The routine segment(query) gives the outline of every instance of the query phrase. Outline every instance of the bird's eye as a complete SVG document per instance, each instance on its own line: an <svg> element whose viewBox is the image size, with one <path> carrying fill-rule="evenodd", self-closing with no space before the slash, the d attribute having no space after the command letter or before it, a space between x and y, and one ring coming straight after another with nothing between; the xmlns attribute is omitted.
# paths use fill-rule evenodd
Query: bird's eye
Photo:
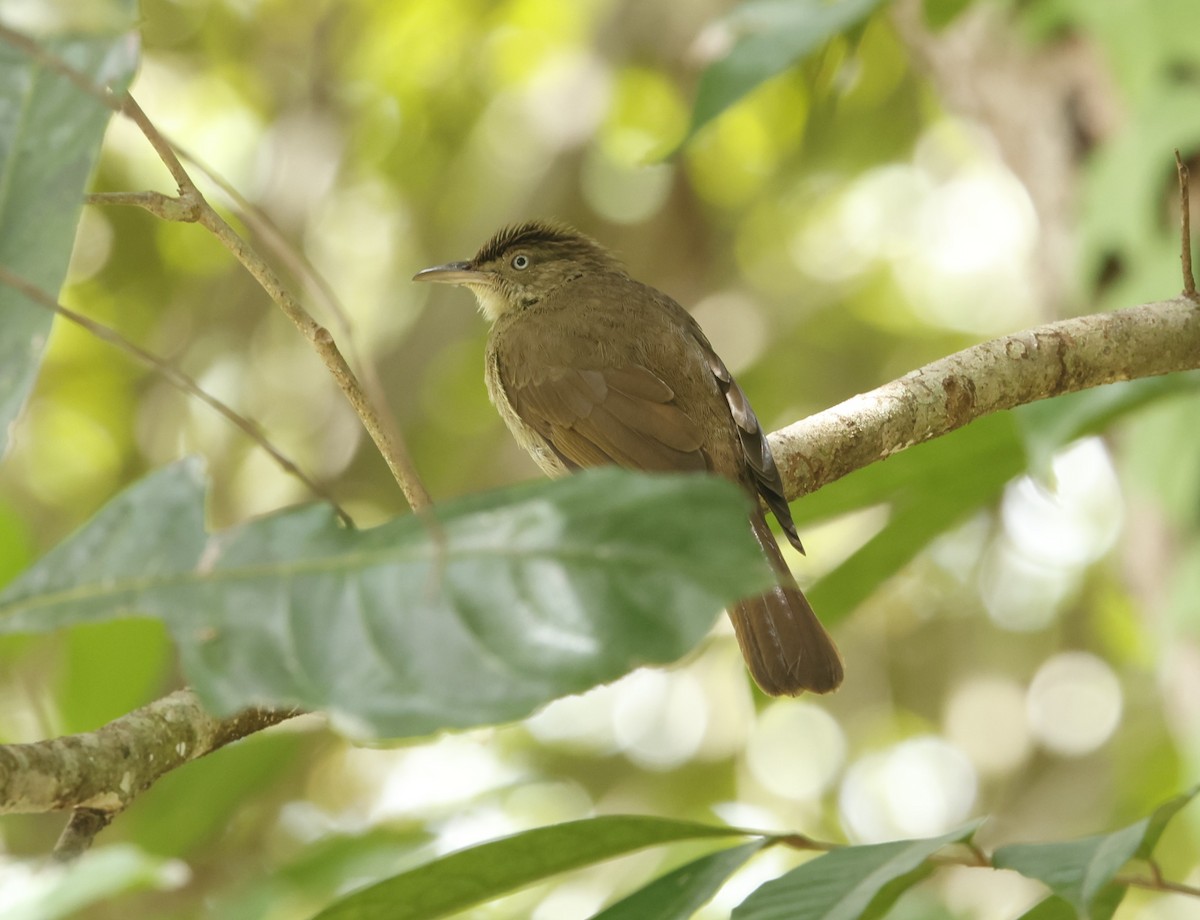
<svg viewBox="0 0 1200 920"><path fill-rule="evenodd" d="M529 258L523 254L518 254L513 258L511 263L514 269L523 270L529 266L530 262Z"/></svg>

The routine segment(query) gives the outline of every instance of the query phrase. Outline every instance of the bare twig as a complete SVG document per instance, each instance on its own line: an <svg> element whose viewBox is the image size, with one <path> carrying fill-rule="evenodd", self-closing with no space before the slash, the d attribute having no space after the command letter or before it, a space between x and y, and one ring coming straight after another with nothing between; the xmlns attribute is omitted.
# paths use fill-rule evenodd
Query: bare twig
<svg viewBox="0 0 1200 920"><path fill-rule="evenodd" d="M228 197L234 206L237 219L248 227L265 245L268 250L306 289L309 297L322 309L335 319L339 333L348 338L352 333L350 316L328 283L287 240L267 215L213 168L173 140L168 139L177 154L202 174Z"/></svg>
<svg viewBox="0 0 1200 920"><path fill-rule="evenodd" d="M197 203L191 199L166 195L155 191L117 192L93 193L85 196L85 203L93 205L116 205L137 206L165 220L180 222L194 222L198 220L200 209Z"/></svg>
<svg viewBox="0 0 1200 920"><path fill-rule="evenodd" d="M89 808L77 808L72 811L71 816L60 835L53 849L53 857L56 862L67 862L73 860L88 850L97 835L111 823L115 816L115 812Z"/></svg>
<svg viewBox="0 0 1200 920"><path fill-rule="evenodd" d="M328 490L309 476L272 444L256 424L204 390L190 377L109 327L60 304L34 284L0 266L0 282L18 290L33 302L90 332L94 336L113 345L152 368L174 386L209 406L241 430L261 448L286 472L299 480L316 495L331 505L341 520L349 527L353 527L353 521Z"/></svg>
<svg viewBox="0 0 1200 920"><path fill-rule="evenodd" d="M128 92L117 94L93 84L87 76L25 36L0 25L0 38L62 75L106 106L130 118L140 129L171 174L178 187L179 205L167 205L159 192L124 194L98 199L107 203L137 205L168 219L198 222L212 233L237 258L314 347L355 411L384 459L411 507L419 511L431 506L430 497L413 464L405 443L397 428L386 424L341 354L328 331L315 322L261 258L220 216L199 191L171 146Z"/></svg>
<svg viewBox="0 0 1200 920"><path fill-rule="evenodd" d="M1149 878L1122 875L1113 880L1118 884L1143 889L1184 895L1200 899L1200 887L1187 885L1165 879L1160 876Z"/></svg>
<svg viewBox="0 0 1200 920"><path fill-rule="evenodd" d="M303 286L312 300L335 320L346 349L360 371L362 385L370 402L378 406L387 406L387 396L374 361L368 352L356 347L349 313L326 280L284 237L268 217L217 172L190 152L171 141L178 155L185 159L223 192L235 205L238 219L247 225L265 245L269 251ZM393 414L382 414L379 420L384 429L384 435L394 443L404 444ZM441 539L439 526L435 517L427 515L426 522L437 539Z"/></svg>
<svg viewBox="0 0 1200 920"><path fill-rule="evenodd" d="M1183 295L1194 301L1200 301L1197 292L1192 262L1190 222L1190 194L1189 169L1182 159L1180 152L1177 148L1174 152L1176 162L1180 192L1181 228L1181 263L1184 287Z"/></svg>
<svg viewBox="0 0 1200 920"><path fill-rule="evenodd" d="M772 842L802 851L827 852L836 849L842 848L843 845L824 841L820 841L803 834L788 834L773 838Z"/></svg>
<svg viewBox="0 0 1200 920"><path fill-rule="evenodd" d="M1193 301L1182 297L1118 311L1063 320L983 343L938 360L889 383L774 432L769 438L789 497L794 499L881 459L954 430L983 415L1047 398L1119 381L1200 368L1200 312Z"/></svg>
<svg viewBox="0 0 1200 920"><path fill-rule="evenodd" d="M179 184L179 196L199 208L195 220L211 232L238 260L307 340L312 344L359 417L414 510L422 510L431 506L431 499L413 464L404 442L395 430L391 434L342 355L329 332L314 320L266 263L211 206L195 186L170 145L131 96L127 93L122 98L121 111L132 119L146 137Z"/></svg>

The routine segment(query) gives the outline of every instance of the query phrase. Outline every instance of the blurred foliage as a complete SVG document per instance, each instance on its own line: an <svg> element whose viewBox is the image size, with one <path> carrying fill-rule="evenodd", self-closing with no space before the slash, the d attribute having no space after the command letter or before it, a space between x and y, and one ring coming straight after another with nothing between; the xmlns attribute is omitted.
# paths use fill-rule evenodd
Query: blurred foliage
<svg viewBox="0 0 1200 920"><path fill-rule="evenodd" d="M210 536L203 527L204 486L198 462L182 462L149 475L113 499L85 525L0 592L0 634L37 632L137 615L161 618L176 641L185 676L210 711L225 716L256 704L324 711L346 733L362 739L411 737L523 718L547 702L616 679L642 664L675 662L702 640L723 606L773 584L771 569L745 523L748 503L740 488L718 477L646 475L615 468L590 470L553 482L541 481L438 504L435 526L413 514L368 530L345 528L329 507L315 505L266 516ZM714 540L711 535L732 533L740 538Z"/></svg>
<svg viewBox="0 0 1200 920"><path fill-rule="evenodd" d="M1200 7L1191 0L1102 4L1078 0L935 0L886 4L714 118L683 146L706 73L728 51L730 3L524 0L319 1L144 0L138 22L144 59L133 93L173 139L228 179L333 286L352 327L337 337L352 355L375 361L421 472L439 501L535 475L486 402L481 376L484 329L464 294L409 285L416 268L468 256L500 224L539 215L567 219L620 252L632 271L693 309L770 428L827 406L971 342L1051 317L1167 297L1179 288L1173 147L1195 166L1200 152ZM863 843L941 835L976 814L994 816L978 833L982 844L1065 839L1131 823L1200 775L1196 676L1200 671L1200 405L1193 376L1100 391L990 419L866 469L794 505L810 556L792 561L821 613L835 613L849 680L832 699L769 702L751 690L726 628L681 668L644 672L515 724L391 750L354 749L312 724L266 734L188 766L162 782L103 834L97 856L127 845L186 861L189 872L162 872L156 859L78 871L132 893L89 908L86 917L307 917L340 893L479 840L596 814L626 812L711 820ZM234 261L196 226L164 224L135 209L85 209L62 300L164 356L259 423L291 458L328 483L363 526L404 510L385 469L313 356ZM219 529L308 498L226 422L83 332L56 324L31 398L0 469L0 578L6 583L142 474L194 452L205 456L214 482L206 517ZM113 623L0 643L0 738L20 742L96 726L178 683L164 630L141 623ZM993 44L1066 69L1083 48L1097 66L1058 117L1075 128L1071 181L1055 214L1027 191L1041 166L1007 162L985 109L962 117L913 48L947 55L982 27ZM708 853L679 847L602 864L523 891L465 916L581 917ZM1045 896L1014 877L938 874L900 899L893 916L1009 918ZM171 189L169 177L131 125L110 126L94 190ZM96 26L113 4L0 2L0 20L38 34ZM1056 219L1070 225L1072 302L1039 302L1036 251ZM774 847L752 858L700 916L717 917L798 859ZM1194 807L1169 826L1155 854L1169 878L1195 877L1200 829ZM62 822L54 816L3 819L5 853L44 854ZM1195 905L1135 891L1118 916L1184 917ZM1002 54L962 57L961 84L1003 85ZM1042 137L1033 106L1021 137ZM342 322L314 301L320 321L339 331ZM1082 98L1105 113L1092 130Z"/></svg>

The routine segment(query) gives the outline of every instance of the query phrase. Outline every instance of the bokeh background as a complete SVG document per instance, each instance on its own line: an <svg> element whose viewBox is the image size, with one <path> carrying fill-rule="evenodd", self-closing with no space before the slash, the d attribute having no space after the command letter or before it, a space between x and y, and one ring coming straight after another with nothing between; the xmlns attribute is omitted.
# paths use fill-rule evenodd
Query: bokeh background
<svg viewBox="0 0 1200 920"><path fill-rule="evenodd" d="M529 0L143 0L144 62L132 92L161 129L236 189L277 228L277 241L239 223L265 254L277 243L308 260L342 303L338 313L276 254L271 257L355 361L375 364L398 422L435 499L475 492L536 475L489 407L481 379L485 328L468 294L409 283L417 268L470 256L498 226L536 216L565 219L619 252L633 273L692 309L772 430L976 341L1054 319L1172 296L1179 287L1174 148L1200 153L1200 7L1190 0L1135 2L951 0L891 3L685 140L699 73L730 46L729 3ZM99 838L172 859L171 888L126 894L88 917L304 918L335 893L472 842L588 814L626 812L692 817L860 843L934 834L986 814L981 843L1067 838L1128 824L1200 777L1200 396L1193 376L1084 439L1054 446L983 506L970 505L896 574L864 570L868 599L835 625L849 678L834 697L768 701L751 686L725 622L688 661L554 704L525 723L377 749L351 747L314 717L249 740L168 776ZM406 512L402 498L341 395L304 342L228 254L198 227L163 223L138 210L86 208L63 300L160 354L264 427L274 444L325 483L363 526ZM15 573L144 472L189 453L204 456L212 479L213 528L311 498L226 421L86 332L56 326L37 389L0 470L0 580ZM137 620L0 643L0 738L9 743L92 729L178 685L175 655L160 625ZM606 863L471 912L470 917L580 918L695 852L685 848ZM896 917L1011 918L1039 898L1039 888L1009 873L943 871L899 904ZM804 527L808 558L791 560L802 584L816 583L884 528L893 509L884 503ZM96 190L172 189L166 172L132 125L111 125ZM2 0L4 21L33 32L104 15L104 5ZM1168 877L1200 881L1200 816L1194 807L1172 826L1159 851ZM14 857L48 852L62 819L9 817L0 822L0 850ZM771 849L736 877L701 916L722 917L747 892L800 857ZM1176 920L1196 916L1196 901L1133 891L1120 916ZM956 480L954 435L939 449L948 493ZM5 856L0 889L19 891L26 871ZM963 447L961 463L989 463Z"/></svg>

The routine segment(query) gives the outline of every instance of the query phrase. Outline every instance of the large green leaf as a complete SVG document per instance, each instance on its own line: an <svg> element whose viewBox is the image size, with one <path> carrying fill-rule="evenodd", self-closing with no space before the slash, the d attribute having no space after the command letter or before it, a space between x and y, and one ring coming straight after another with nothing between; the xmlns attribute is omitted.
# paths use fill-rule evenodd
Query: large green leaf
<svg viewBox="0 0 1200 920"><path fill-rule="evenodd" d="M1011 413L1000 413L983 418L947 436L928 442L872 465L795 503L798 523L882 503L891 504L891 514L884 528L805 593L826 623L844 618L884 580L897 572L924 548L932 539L963 520L979 508L992 503L1008 481L1024 469L1024 455Z"/></svg>
<svg viewBox="0 0 1200 920"><path fill-rule="evenodd" d="M396 737L520 718L551 699L612 680L642 664L674 661L701 640L726 602L763 588L772 577L746 526L747 499L735 486L718 478L692 475L654 476L613 469L593 470L555 482L541 481L438 506L436 533L411 516L365 532L343 529L324 506L291 510L208 537L203 530L203 488L197 465L188 463L162 470L127 490L0 594L0 632L41 631L99 619L145 614L165 620L179 646L185 670L206 703L220 713L260 702L329 709L349 731Z"/></svg>
<svg viewBox="0 0 1200 920"><path fill-rule="evenodd" d="M746 835L742 830L641 816L604 816L531 830L462 850L354 893L323 910L318 920L431 920L498 897L541 879L646 847L684 840Z"/></svg>
<svg viewBox="0 0 1200 920"><path fill-rule="evenodd" d="M1014 413L1029 460L1029 465L1037 476L1048 473L1052 453L1073 439L1087 433L1100 430L1122 416L1163 398L1200 389L1200 372L1187 372L1115 383L1021 406Z"/></svg>
<svg viewBox="0 0 1200 920"><path fill-rule="evenodd" d="M902 894L934 869L928 858L947 845L968 840L978 826L978 822L934 838L848 847L831 851L763 885L732 912L733 920L871 920L882 916Z"/></svg>
<svg viewBox="0 0 1200 920"><path fill-rule="evenodd" d="M770 841L758 840L741 846L717 851L686 864L662 876L595 915L591 920L687 920L716 894L722 885L753 856L762 850Z"/></svg>
<svg viewBox="0 0 1200 920"><path fill-rule="evenodd" d="M91 174L111 111L60 73L0 37L0 265L56 297L65 277L86 184ZM0 453L6 448L10 423L16 418L30 390L52 320L52 314L0 282ZM138 54L135 35L94 37L46 42L44 48L100 85L123 90L132 78Z"/></svg>
<svg viewBox="0 0 1200 920"><path fill-rule="evenodd" d="M863 19L879 4L879 0L749 0L740 5L720 21L718 26L732 34L733 44L728 54L708 67L701 76L694 106L689 137L764 81L794 65L834 35L851 27Z"/></svg>
<svg viewBox="0 0 1200 920"><path fill-rule="evenodd" d="M1107 920L1113 916L1125 889L1112 881L1123 866L1135 857L1145 858L1149 856L1169 821L1200 791L1197 787L1164 803L1146 818L1111 834L1093 836L1073 841L1039 844L1016 844L1000 848L993 856L993 863L997 868L1010 869L1043 882L1059 897L1073 906L1079 917L1089 920Z"/></svg>

